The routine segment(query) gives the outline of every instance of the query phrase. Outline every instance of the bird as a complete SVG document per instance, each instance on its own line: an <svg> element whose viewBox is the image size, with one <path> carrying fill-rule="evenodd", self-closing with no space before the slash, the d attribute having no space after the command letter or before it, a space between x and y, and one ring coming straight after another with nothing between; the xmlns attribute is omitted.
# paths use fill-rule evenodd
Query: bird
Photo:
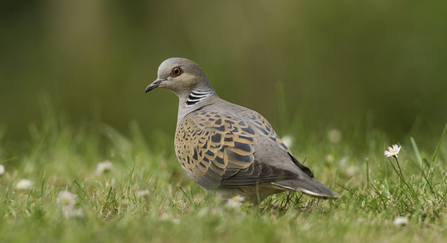
<svg viewBox="0 0 447 243"><path fill-rule="evenodd" d="M179 97L178 116L174 143L176 156L183 169L190 178L206 191L216 191L217 197L223 200L227 200L239 196L250 202L259 203L269 195L286 191L297 191L312 197L324 199L334 199L339 198L339 194L313 179L314 175L309 168L300 163L275 132L271 124L259 113L250 109L231 103L220 98L210 84L204 72L199 65L188 59L176 57L164 60L158 68L157 79L146 87L145 93L157 88L169 89Z"/></svg>

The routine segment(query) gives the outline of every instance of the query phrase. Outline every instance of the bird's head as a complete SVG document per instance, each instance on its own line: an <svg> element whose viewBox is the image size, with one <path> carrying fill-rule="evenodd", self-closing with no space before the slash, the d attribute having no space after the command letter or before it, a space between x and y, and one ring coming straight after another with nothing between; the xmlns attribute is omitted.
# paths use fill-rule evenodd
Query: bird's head
<svg viewBox="0 0 447 243"><path fill-rule="evenodd" d="M184 58L169 58L161 63L158 69L158 78L145 89L146 93L156 88L164 88L172 91L179 96L188 95L192 90L199 89L212 89L204 73L198 64L192 61Z"/></svg>

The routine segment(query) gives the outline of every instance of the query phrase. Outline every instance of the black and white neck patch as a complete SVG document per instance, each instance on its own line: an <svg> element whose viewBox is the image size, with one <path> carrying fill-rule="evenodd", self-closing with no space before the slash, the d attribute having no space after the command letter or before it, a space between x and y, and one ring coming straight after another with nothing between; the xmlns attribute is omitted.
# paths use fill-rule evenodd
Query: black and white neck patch
<svg viewBox="0 0 447 243"><path fill-rule="evenodd" d="M197 90L193 90L189 95L186 102L187 106L188 107L192 106L200 102L205 99L213 93L213 92L209 90L205 91Z"/></svg>

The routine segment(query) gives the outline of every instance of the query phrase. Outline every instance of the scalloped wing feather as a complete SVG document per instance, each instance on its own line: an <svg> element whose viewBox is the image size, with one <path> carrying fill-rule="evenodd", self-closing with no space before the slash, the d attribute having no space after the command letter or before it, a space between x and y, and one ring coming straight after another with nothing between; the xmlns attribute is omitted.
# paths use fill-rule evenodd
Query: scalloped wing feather
<svg viewBox="0 0 447 243"><path fill-rule="evenodd" d="M215 189L219 187L244 186L251 186L264 183L273 182L282 179L290 179L296 177L296 174L290 171L279 169L257 160L255 157L255 147L259 139L270 139L289 154L294 159L287 147L285 146L276 134L270 124L260 115L256 113L251 119L234 117L214 111L209 111L199 110L190 113L181 121L177 128L175 142L176 154L181 165L191 179L192 179L205 189ZM311 173L310 170L303 166L305 168Z"/></svg>

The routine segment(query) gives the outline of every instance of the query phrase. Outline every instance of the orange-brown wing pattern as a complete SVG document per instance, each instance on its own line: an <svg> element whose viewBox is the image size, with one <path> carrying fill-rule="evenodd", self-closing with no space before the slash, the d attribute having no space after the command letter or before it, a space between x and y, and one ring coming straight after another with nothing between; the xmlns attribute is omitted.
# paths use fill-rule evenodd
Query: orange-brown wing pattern
<svg viewBox="0 0 447 243"><path fill-rule="evenodd" d="M186 116L178 127L176 134L175 143L176 153L179 161L189 177L195 181L205 189L213 189L219 186L222 179L232 173L237 173L238 170L247 168L254 162L254 149L252 145L256 142L256 132L243 121L237 121L228 116L225 116L216 112L195 111Z"/></svg>
<svg viewBox="0 0 447 243"><path fill-rule="evenodd" d="M218 112L200 110L188 114L182 121L177 128L175 143L177 157L183 168L187 172L188 176L205 189L214 189L220 186L246 186L255 185L259 183L271 182L280 178L292 178L294 175L257 161L254 155L255 151L254 146L261 135L258 128L256 128L242 119L238 119ZM270 124L267 123L269 134L275 137L282 143L273 130ZM288 151L287 146L284 150Z"/></svg>

